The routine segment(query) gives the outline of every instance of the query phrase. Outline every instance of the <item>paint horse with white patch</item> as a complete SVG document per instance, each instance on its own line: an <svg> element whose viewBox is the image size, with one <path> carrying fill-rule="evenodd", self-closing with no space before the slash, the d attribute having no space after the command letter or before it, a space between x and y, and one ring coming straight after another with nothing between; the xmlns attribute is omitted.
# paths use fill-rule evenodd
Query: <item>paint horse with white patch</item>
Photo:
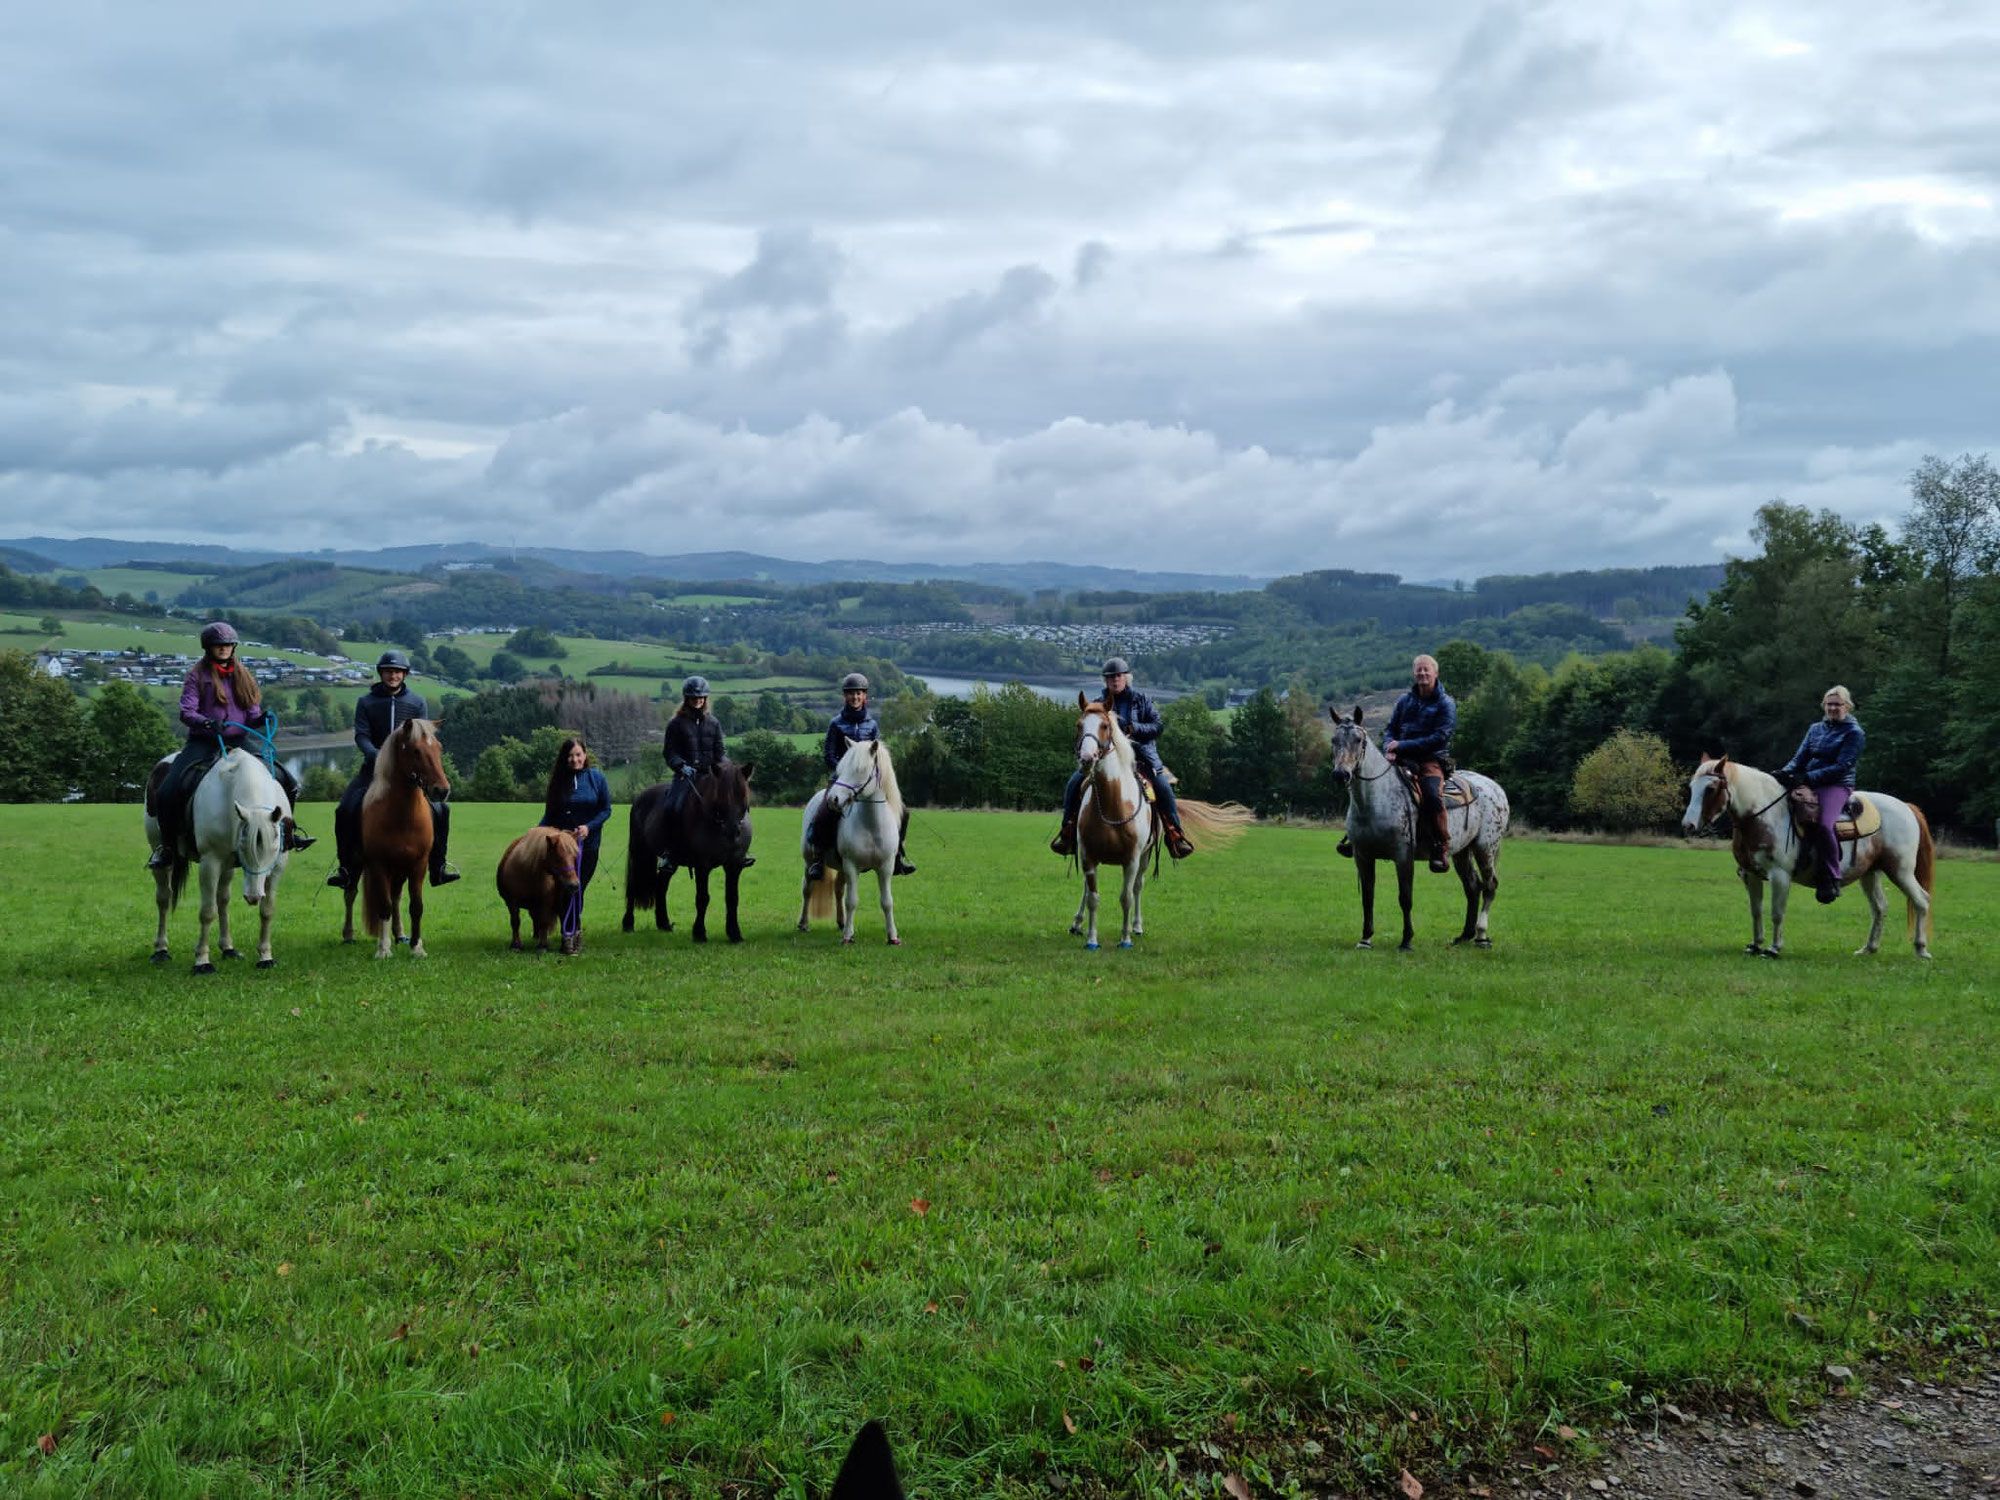
<svg viewBox="0 0 2000 1500"><path fill-rule="evenodd" d="M1690 836L1727 813L1732 823L1732 851L1749 899L1753 937L1744 952L1776 959L1782 951L1785 914L1790 890L1796 879L1812 882L1816 852L1794 825L1787 790L1773 775L1722 756L1705 757L1689 780L1690 798L1682 820L1682 834ZM1860 881L1873 916L1868 937L1858 956L1879 951L1889 901L1881 879L1886 874L1906 896L1910 932L1917 957L1928 958L1936 847L1926 818L1918 806L1872 791L1857 794L1857 800L1873 805L1881 821L1878 829L1843 839L1842 885ZM1768 947L1763 939L1763 894L1767 883L1771 891L1772 929Z"/></svg>
<svg viewBox="0 0 2000 1500"><path fill-rule="evenodd" d="M273 968L271 937L277 884L287 862L285 833L293 811L280 784L256 755L228 747L196 787L189 824L192 846L169 850L167 864L154 869L159 920L152 961L165 962L168 957L167 919L184 889L190 856L199 861L200 934L193 970L196 975L216 972L210 957L210 928L215 926L223 959L242 957L231 941L228 904L224 890L231 867L242 871L244 900L261 911L256 967ZM149 781L144 826L149 845L158 849L162 832L151 801L173 758L160 760Z"/></svg>
<svg viewBox="0 0 2000 1500"><path fill-rule="evenodd" d="M1363 932L1357 948L1371 948L1374 928L1375 862L1388 859L1396 868L1403 923L1400 950L1409 951L1413 945L1413 872L1419 849L1418 794L1362 726L1362 711L1357 705L1350 718L1329 707L1332 722L1331 771L1336 783L1348 786L1346 834L1352 848L1363 905ZM1497 782L1480 774L1459 771L1450 778L1468 797L1460 804L1447 797L1448 854L1460 878L1466 901L1465 923L1453 943L1490 948L1489 917L1498 886L1497 858L1511 815L1509 800Z"/></svg>
<svg viewBox="0 0 2000 1500"><path fill-rule="evenodd" d="M1076 758L1087 779L1077 821L1078 854L1083 876L1083 895L1069 933L1084 936L1086 950L1098 950L1099 868L1107 865L1121 869L1121 948L1131 949L1143 930L1141 902L1149 856L1157 869L1161 823L1146 798L1134 751L1114 712L1080 692ZM1181 824L1199 834L1204 848L1226 848L1237 840L1255 817L1237 804L1214 805L1190 799L1179 800Z"/></svg>
<svg viewBox="0 0 2000 1500"><path fill-rule="evenodd" d="M830 786L810 799L803 813L801 852L808 867L814 860L813 825L824 803L839 809L834 855L824 861L824 875L804 883L798 931L808 932L810 918L839 917L843 943L853 943L859 879L869 869L875 872L888 945L901 945L894 913L892 882L904 807L889 749L878 740L848 741Z"/></svg>

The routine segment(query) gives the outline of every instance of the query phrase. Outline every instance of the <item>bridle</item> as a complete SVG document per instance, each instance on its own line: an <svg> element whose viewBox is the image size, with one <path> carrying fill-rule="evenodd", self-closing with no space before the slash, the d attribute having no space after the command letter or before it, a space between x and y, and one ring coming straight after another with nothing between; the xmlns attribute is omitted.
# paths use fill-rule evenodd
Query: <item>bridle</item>
<svg viewBox="0 0 2000 1500"><path fill-rule="evenodd" d="M1365 762L1367 751L1374 745L1371 737L1357 725L1349 726L1342 720L1339 727L1353 727L1361 740L1361 749L1353 766L1346 770L1344 774L1359 782L1370 783L1381 779L1397 769L1396 761L1385 758L1384 770L1371 776L1363 773L1361 767ZM1338 758L1340 752L1336 749L1335 772L1341 771Z"/></svg>
<svg viewBox="0 0 2000 1500"><path fill-rule="evenodd" d="M1101 702L1097 708L1103 719L1101 731L1088 736L1098 747L1100 754L1086 763L1081 751L1086 736L1080 719L1075 756L1079 766L1094 782L1098 767L1111 765L1112 735L1111 726L1112 710ZM1096 808L1097 820L1108 827L1119 827L1132 822L1146 805L1143 789L1136 791L1134 808L1122 818L1108 817L1101 805Z"/></svg>
<svg viewBox="0 0 2000 1500"><path fill-rule="evenodd" d="M888 800L886 793L870 798L862 795L869 786L879 784L880 768L871 751L870 761L871 767L870 774L857 784L835 778L830 785L828 795L841 788L848 789L852 795L838 806L843 817L849 808L862 803L885 804Z"/></svg>
<svg viewBox="0 0 2000 1500"><path fill-rule="evenodd" d="M251 821L247 818L239 826L235 843L235 852L238 865L247 877L262 877L275 869L285 853L282 836L277 840L278 846L271 860L261 867L254 867L247 858L244 845L246 839L252 834ZM259 805L251 810L257 813L276 812L276 805Z"/></svg>

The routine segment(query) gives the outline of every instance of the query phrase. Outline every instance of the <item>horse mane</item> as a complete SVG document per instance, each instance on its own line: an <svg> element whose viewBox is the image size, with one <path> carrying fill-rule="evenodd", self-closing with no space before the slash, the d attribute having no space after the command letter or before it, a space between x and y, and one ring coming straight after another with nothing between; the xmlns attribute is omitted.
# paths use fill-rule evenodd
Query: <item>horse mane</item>
<svg viewBox="0 0 2000 1500"><path fill-rule="evenodd" d="M1123 730L1117 714L1100 700L1087 703L1081 713L1087 714L1093 710L1102 713L1106 719L1110 729L1109 744L1127 768L1136 768L1136 758L1130 741Z"/></svg>
<svg viewBox="0 0 2000 1500"><path fill-rule="evenodd" d="M886 743L878 739L873 741L850 741L848 750L843 754L841 763L844 768L848 756L865 749L874 764L878 783L894 817L900 821L905 806L889 749Z"/></svg>
<svg viewBox="0 0 2000 1500"><path fill-rule="evenodd" d="M531 877L540 874L550 844L565 838L574 838L563 830L539 825L530 829L511 843L501 857L502 875L525 875Z"/></svg>
<svg viewBox="0 0 2000 1500"><path fill-rule="evenodd" d="M406 719L401 722L378 749L369 795L393 785L399 769L399 737L407 730L411 741L433 742L437 737L435 727L428 719Z"/></svg>

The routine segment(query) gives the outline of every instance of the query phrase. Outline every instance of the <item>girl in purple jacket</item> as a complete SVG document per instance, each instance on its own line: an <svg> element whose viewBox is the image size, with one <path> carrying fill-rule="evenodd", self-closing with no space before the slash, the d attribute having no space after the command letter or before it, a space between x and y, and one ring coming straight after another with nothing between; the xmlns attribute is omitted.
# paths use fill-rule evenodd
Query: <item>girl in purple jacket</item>
<svg viewBox="0 0 2000 1500"><path fill-rule="evenodd" d="M182 834L181 822L187 795L225 747L240 748L248 731L265 725L260 689L249 667L236 660L238 633L226 622L213 622L200 633L203 656L185 676L180 702L180 717L188 732L186 742L155 793L154 808L162 839L149 864L156 867L170 862ZM296 812L299 785L281 761L274 772ZM287 849L303 849L317 842L287 823Z"/></svg>

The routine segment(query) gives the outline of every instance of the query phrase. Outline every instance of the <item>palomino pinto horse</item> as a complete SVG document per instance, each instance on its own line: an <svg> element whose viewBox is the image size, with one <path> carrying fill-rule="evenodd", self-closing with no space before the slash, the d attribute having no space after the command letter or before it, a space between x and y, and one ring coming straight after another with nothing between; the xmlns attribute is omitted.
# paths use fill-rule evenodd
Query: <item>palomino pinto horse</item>
<svg viewBox="0 0 2000 1500"><path fill-rule="evenodd" d="M1086 950L1098 951L1099 865L1121 868L1121 948L1131 949L1135 937L1144 934L1141 901L1149 854L1157 865L1161 825L1146 797L1133 748L1113 712L1080 692L1075 758L1087 777L1078 817L1078 852L1084 883L1082 899L1069 931L1086 937ZM1182 798L1178 805L1183 826L1201 836L1206 847L1222 848L1234 843L1255 819L1248 810L1234 804L1214 805Z"/></svg>
<svg viewBox="0 0 2000 1500"><path fill-rule="evenodd" d="M874 870L889 945L900 945L891 886L904 809L889 749L878 740L849 741L829 787L809 800L803 814L801 853L809 865L813 857L812 830L823 803L839 808L836 842L821 879L804 884L798 931L807 932L809 917L839 916L843 943L853 943L859 879L865 871Z"/></svg>
<svg viewBox="0 0 2000 1500"><path fill-rule="evenodd" d="M1346 832L1352 848L1363 905L1363 932L1357 948L1372 948L1376 859L1387 859L1395 864L1403 923L1401 951L1413 948L1412 906L1414 866L1418 851L1418 797L1362 727L1362 712L1358 705L1348 719L1329 706L1332 723L1332 775L1350 790ZM1497 890L1497 859L1511 813L1505 791L1489 777L1458 771L1451 779L1469 789L1470 801L1461 806L1448 806L1449 854L1460 878L1466 899L1466 914L1461 933L1451 941L1489 948L1489 912Z"/></svg>
<svg viewBox="0 0 2000 1500"><path fill-rule="evenodd" d="M362 869L360 882L366 924L377 938L377 958L389 958L402 934L400 901L407 886L412 957L426 957L422 939L423 889L434 831L427 793L446 796L451 788L443 770L436 722L411 718L400 723L379 751L361 812ZM343 942L354 942L354 885L346 889Z"/></svg>
<svg viewBox="0 0 2000 1500"><path fill-rule="evenodd" d="M1753 937L1745 953L1775 958L1782 954L1785 913L1790 889L1797 878L1811 884L1818 855L1811 841L1800 837L1791 819L1788 790L1764 771L1719 756L1704 758L1690 780L1690 799L1681 824L1685 836L1729 813L1732 823L1732 850L1749 898ZM1885 873L1906 896L1910 932L1917 956L1928 959L1935 849L1928 822L1919 807L1873 791L1860 793L1880 814L1880 828L1844 843L1842 885L1860 881L1873 915L1868 938L1856 955L1878 952L1889 902L1881 880ZM1768 882L1772 898L1772 941L1763 943L1763 892ZM1850 817L1857 805L1849 800Z"/></svg>
<svg viewBox="0 0 2000 1500"><path fill-rule="evenodd" d="M195 858L199 860L200 932L193 973L215 973L210 957L210 927L214 923L224 960L242 957L231 941L228 902L224 888L232 865L242 870L244 900L261 911L256 967L267 970L275 965L271 944L276 885L287 863L285 832L293 813L283 789L255 754L225 748L221 759L203 776L192 797L192 815L187 821ZM152 958L157 964L168 960L167 915L181 895L188 874L188 849L170 849L168 866L154 870L159 921ZM159 848L160 828L151 803L172 757L159 761L148 782L144 827L149 844Z"/></svg>
<svg viewBox="0 0 2000 1500"><path fill-rule="evenodd" d="M722 761L711 771L698 774L675 815L667 812L668 783L651 785L634 800L629 820L626 897L622 931L634 931L634 910L651 905L658 931L673 931L665 903L672 872L663 877L658 870L659 857L671 853L678 866L692 867L696 885L696 914L691 936L695 942L706 942L711 872L719 866L725 874L726 936L731 943L744 941L738 917L740 880L751 847L750 787L753 765Z"/></svg>

